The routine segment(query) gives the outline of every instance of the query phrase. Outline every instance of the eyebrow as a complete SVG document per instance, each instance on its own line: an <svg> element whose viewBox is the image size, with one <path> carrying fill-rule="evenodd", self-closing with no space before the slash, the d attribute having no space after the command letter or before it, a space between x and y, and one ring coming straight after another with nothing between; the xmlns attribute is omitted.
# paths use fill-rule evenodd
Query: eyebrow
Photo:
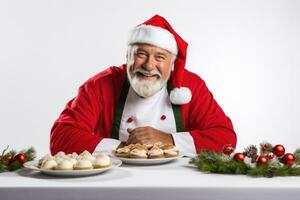
<svg viewBox="0 0 300 200"><path fill-rule="evenodd" d="M159 55L166 57L167 57L167 54L163 52L158 52L154 55L158 56ZM140 47L139 47L136 52L143 52L148 54L148 52L142 48Z"/></svg>
<svg viewBox="0 0 300 200"><path fill-rule="evenodd" d="M167 57L167 55L166 54L162 52L159 52L155 55L161 55L165 57Z"/></svg>
<svg viewBox="0 0 300 200"><path fill-rule="evenodd" d="M141 48L139 48L138 47L137 52L140 51L147 53L147 51Z"/></svg>

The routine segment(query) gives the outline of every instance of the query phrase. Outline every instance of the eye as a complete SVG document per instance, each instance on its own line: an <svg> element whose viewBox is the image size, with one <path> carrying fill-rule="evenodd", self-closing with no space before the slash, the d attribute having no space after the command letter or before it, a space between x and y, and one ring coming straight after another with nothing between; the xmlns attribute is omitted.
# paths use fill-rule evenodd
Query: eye
<svg viewBox="0 0 300 200"><path fill-rule="evenodd" d="M156 59L159 61L164 61L165 59L165 57L163 56L158 55L160 56L156 56Z"/></svg>
<svg viewBox="0 0 300 200"><path fill-rule="evenodd" d="M137 52L137 54L136 55L140 58L145 58L147 56L146 53L142 52Z"/></svg>

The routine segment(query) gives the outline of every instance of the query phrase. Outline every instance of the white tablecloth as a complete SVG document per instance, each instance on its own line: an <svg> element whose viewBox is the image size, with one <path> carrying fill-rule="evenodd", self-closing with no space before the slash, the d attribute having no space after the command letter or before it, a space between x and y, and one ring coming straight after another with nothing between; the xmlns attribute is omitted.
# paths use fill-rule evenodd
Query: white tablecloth
<svg viewBox="0 0 300 200"><path fill-rule="evenodd" d="M102 199L112 199L133 200L137 199L146 200L152 200L165 199L163 200L187 199L230 200L240 199L247 200L259 199L266 200L270 199L274 200L291 199L300 199L300 177L255 178L242 175L231 175L209 174L199 172L188 164L189 158L181 158L180 160L170 163L162 165L146 166L135 166L125 165L95 176L71 178L67 178L47 176L40 173L25 169L14 172L0 173L0 199L6 200L7 199L16 200L20 199L33 200L50 200L63 199L67 200Z"/></svg>

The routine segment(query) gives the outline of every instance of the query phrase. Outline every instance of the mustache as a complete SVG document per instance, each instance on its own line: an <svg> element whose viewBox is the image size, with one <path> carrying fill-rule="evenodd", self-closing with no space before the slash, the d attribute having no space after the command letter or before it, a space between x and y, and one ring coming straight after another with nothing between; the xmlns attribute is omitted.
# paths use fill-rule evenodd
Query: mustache
<svg viewBox="0 0 300 200"><path fill-rule="evenodd" d="M137 72L141 73L146 76L152 76L156 75L160 77L162 76L160 72L156 69L151 70L151 71L146 70L142 68L139 68L135 70L134 69L133 74L136 74Z"/></svg>

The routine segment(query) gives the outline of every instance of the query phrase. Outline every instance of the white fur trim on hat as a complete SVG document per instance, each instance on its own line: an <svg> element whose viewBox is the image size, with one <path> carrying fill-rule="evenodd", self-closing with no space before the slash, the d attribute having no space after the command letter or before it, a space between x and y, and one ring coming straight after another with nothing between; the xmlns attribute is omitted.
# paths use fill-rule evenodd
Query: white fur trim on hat
<svg viewBox="0 0 300 200"><path fill-rule="evenodd" d="M136 43L144 43L153 45L167 50L171 52L172 54L177 55L178 50L176 41L172 33L171 33L167 30L163 29L163 28L150 25L142 25L135 27L131 32L129 36L128 45Z"/></svg>
<svg viewBox="0 0 300 200"><path fill-rule="evenodd" d="M190 89L186 87L181 87L179 88L175 88L171 90L170 95L170 99L171 103L177 105L181 105L189 103L191 99L192 95Z"/></svg>

